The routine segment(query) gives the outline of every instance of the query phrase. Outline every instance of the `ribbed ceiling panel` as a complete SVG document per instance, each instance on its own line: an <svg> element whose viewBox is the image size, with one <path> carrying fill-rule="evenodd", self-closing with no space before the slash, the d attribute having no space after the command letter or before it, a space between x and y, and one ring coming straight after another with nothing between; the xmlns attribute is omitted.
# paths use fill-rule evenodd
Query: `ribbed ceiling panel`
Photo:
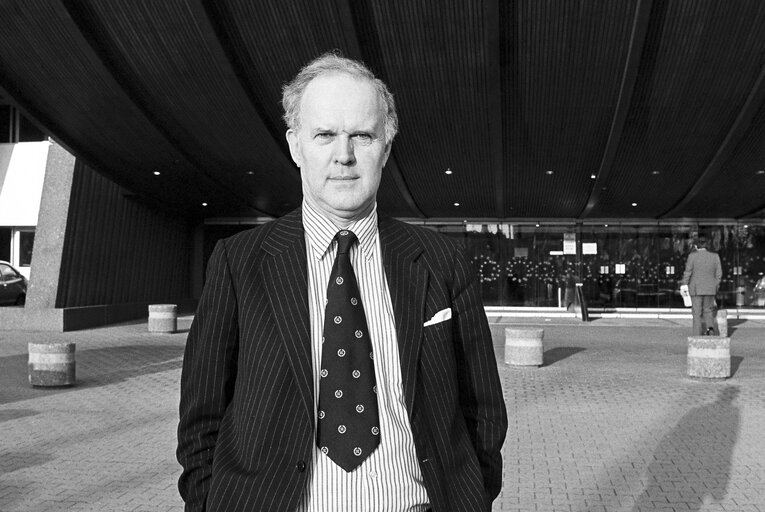
<svg viewBox="0 0 765 512"><path fill-rule="evenodd" d="M655 2L628 119L613 165L613 170L598 203L591 213L591 217L656 217L664 213L668 206L680 202L701 176L728 134L752 89L765 59L765 4L753 2L741 3L722 3L715 0L689 0L680 2Z"/></svg>
<svg viewBox="0 0 765 512"><path fill-rule="evenodd" d="M618 2L596 3L585 1L564 2L529 0L511 4L505 20L504 77L506 102L503 116L507 134L505 148L507 202L506 217L577 217L585 206L593 183L591 175L598 172L614 113L630 37L636 2Z"/></svg>
<svg viewBox="0 0 765 512"><path fill-rule="evenodd" d="M748 132L736 149L733 157L727 161L709 184L684 208L677 212L678 217L699 218L738 217L752 213L765 206L765 197L763 193L765 186L765 104L759 110Z"/></svg>
<svg viewBox="0 0 765 512"><path fill-rule="evenodd" d="M126 2L119 0L66 0L84 33L88 34L104 55L106 63L137 102L154 116L155 123L181 151L190 156L200 168L217 176L227 187L231 195L238 195L262 210L274 214L288 212L282 203L296 204L299 199L299 177L290 160L260 119L257 111L247 97L212 28L197 0ZM258 194L267 187L271 189L271 194Z"/></svg>
<svg viewBox="0 0 765 512"><path fill-rule="evenodd" d="M484 10L483 2L459 2L446 5L440 1L432 1L391 3L383 1L369 2L369 16L358 28L364 35L364 51L370 54L370 61L380 67L395 96L399 113L400 133L394 144L394 153L415 201L426 215L432 217L459 217L466 211L476 216L496 216L487 117L485 44L482 38ZM454 174L445 175L447 168Z"/></svg>
<svg viewBox="0 0 765 512"><path fill-rule="evenodd" d="M398 103L401 126L378 196L380 212L402 217L527 219L692 218L765 217L765 161L765 113L765 3L759 0L627 0L607 3L588 0L489 0L393 2L382 0L135 0L30 0L0 3L0 89L75 153L144 200L209 216L248 216L257 211L279 215L300 203L299 175L289 156L281 116L281 87L308 61L332 48L365 61L391 88Z"/></svg>
<svg viewBox="0 0 765 512"><path fill-rule="evenodd" d="M119 183L174 207L199 207L203 197L222 199L221 191L211 182L193 171L173 145L168 143L152 122L134 103L110 73L59 2L30 0L24 2L6 3L0 14L3 28L0 32L0 73L3 86L68 146L93 163L110 172ZM189 174L182 180L172 180L172 191L157 184L160 180L146 181L154 170L169 172L176 169ZM229 205L241 209L244 205L230 199Z"/></svg>

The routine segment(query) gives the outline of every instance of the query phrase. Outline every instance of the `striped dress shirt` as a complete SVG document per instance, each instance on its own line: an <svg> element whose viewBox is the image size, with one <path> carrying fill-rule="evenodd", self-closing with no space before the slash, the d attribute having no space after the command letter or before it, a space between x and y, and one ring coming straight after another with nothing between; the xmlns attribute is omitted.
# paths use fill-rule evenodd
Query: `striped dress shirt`
<svg viewBox="0 0 765 512"><path fill-rule="evenodd" d="M378 391L378 405L381 433L379 446L360 466L348 473L323 454L314 442L308 482L297 512L419 512L429 509L429 502L417 458L407 411L405 406L393 310L384 270L375 208L368 216L353 223L347 228L356 234L359 242L351 248L350 258L357 278L370 332L375 359L375 372ZM308 267L308 285L314 394L314 415L317 411L322 348L321 344L327 287L337 249L333 239L339 229L328 219L304 202L303 211Z"/></svg>

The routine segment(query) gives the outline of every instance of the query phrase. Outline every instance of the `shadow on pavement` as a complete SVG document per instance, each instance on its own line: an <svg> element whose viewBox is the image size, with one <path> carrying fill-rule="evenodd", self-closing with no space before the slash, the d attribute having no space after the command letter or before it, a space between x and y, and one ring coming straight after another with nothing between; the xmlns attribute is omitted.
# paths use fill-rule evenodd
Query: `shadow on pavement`
<svg viewBox="0 0 765 512"><path fill-rule="evenodd" d="M649 484L638 497L633 507L632 512L654 510L657 503L666 503L667 497L671 495L673 504L683 506L683 510L698 511L724 499L730 478L732 454L738 438L740 423L740 410L734 402L739 393L739 386L728 385L721 389L715 402L692 409L680 419L675 427L663 437L655 450L645 479Z"/></svg>
<svg viewBox="0 0 765 512"><path fill-rule="evenodd" d="M107 347L76 351L75 357L76 387L35 388L29 384L28 371L28 354L19 354L0 358L0 405L62 393L67 393L81 389L102 386L139 376L181 369L184 347L180 345L129 345L125 346Z"/></svg>
<svg viewBox="0 0 765 512"><path fill-rule="evenodd" d="M736 332L737 328L738 325L742 325L740 324L746 321L744 320L729 320L728 323L728 329L727 336L730 337Z"/></svg>
<svg viewBox="0 0 765 512"><path fill-rule="evenodd" d="M736 373L741 363L744 359L744 357L738 356L731 356L731 379Z"/></svg>
<svg viewBox="0 0 765 512"><path fill-rule="evenodd" d="M733 335L736 331L738 327L746 323L748 321L745 319L729 319L728 322L728 335L729 337Z"/></svg>
<svg viewBox="0 0 765 512"><path fill-rule="evenodd" d="M579 347L558 347L544 351L543 356L543 366L549 366L585 350L585 348Z"/></svg>
<svg viewBox="0 0 765 512"><path fill-rule="evenodd" d="M50 455L45 453L31 452L3 452L2 457L2 462L0 462L0 474L5 474L22 469L42 465L55 459Z"/></svg>
<svg viewBox="0 0 765 512"><path fill-rule="evenodd" d="M7 421L18 419L39 414L38 411L33 410L29 409L7 409L5 410L0 410L0 423Z"/></svg>

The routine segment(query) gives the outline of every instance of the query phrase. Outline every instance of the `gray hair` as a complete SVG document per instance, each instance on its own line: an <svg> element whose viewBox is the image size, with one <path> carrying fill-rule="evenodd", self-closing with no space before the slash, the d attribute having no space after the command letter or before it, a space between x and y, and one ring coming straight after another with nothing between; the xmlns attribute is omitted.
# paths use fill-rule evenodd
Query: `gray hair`
<svg viewBox="0 0 765 512"><path fill-rule="evenodd" d="M323 75L340 73L349 75L353 78L367 80L374 86L383 107L385 138L386 145L392 141L398 130L398 120L393 96L383 81L374 76L371 70L361 62L343 57L338 50L326 53L315 59L303 67L292 81L283 86L282 104L284 111L283 117L288 127L294 131L300 128L300 110L302 98L306 88L311 81Z"/></svg>

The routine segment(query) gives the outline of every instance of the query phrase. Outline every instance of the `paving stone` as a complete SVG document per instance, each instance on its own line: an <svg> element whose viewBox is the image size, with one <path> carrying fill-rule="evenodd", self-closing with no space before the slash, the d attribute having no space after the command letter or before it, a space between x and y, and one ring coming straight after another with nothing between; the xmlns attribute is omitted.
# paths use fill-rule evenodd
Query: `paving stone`
<svg viewBox="0 0 765 512"><path fill-rule="evenodd" d="M731 378L717 383L686 378L686 347L690 321L596 320L587 324L563 319L490 319L499 326L495 345L510 425L504 449L504 485L493 511L636 512L643 510L765 512L765 362L765 322L731 323ZM180 371L189 317L178 318L178 333L159 336L147 332L146 321L70 333L27 333L0 331L0 489L0 512L92 511L105 512L180 512L184 509L175 485L180 472L174 453ZM43 341L77 342L77 387L61 389L39 389L28 386L27 343ZM545 329L545 365L528 371L504 366L504 327L513 325Z"/></svg>

